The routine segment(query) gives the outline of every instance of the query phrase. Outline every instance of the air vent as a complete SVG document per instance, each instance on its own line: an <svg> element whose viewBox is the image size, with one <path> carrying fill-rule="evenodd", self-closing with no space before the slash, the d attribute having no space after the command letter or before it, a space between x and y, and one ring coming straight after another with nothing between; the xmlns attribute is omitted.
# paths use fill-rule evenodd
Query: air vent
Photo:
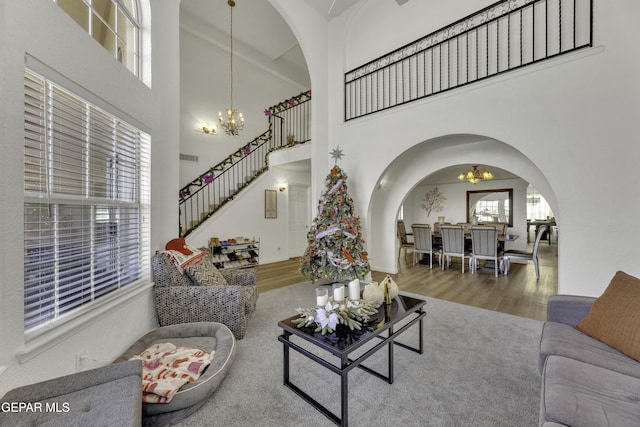
<svg viewBox="0 0 640 427"><path fill-rule="evenodd" d="M198 156L194 155L182 154L180 154L180 159L181 161L198 162Z"/></svg>

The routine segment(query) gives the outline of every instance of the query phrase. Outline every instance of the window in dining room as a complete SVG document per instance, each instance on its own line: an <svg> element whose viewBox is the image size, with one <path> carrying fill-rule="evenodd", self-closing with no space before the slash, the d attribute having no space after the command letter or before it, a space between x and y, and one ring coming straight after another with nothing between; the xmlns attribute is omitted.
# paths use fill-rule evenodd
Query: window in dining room
<svg viewBox="0 0 640 427"><path fill-rule="evenodd" d="M527 189L527 220L538 220L550 218L554 217L553 211L548 203L540 193L530 184Z"/></svg>
<svg viewBox="0 0 640 427"><path fill-rule="evenodd" d="M509 203L509 199L503 199L499 200L480 200L476 203L475 210L475 215L478 219L479 222L498 222L502 221L510 210Z"/></svg>

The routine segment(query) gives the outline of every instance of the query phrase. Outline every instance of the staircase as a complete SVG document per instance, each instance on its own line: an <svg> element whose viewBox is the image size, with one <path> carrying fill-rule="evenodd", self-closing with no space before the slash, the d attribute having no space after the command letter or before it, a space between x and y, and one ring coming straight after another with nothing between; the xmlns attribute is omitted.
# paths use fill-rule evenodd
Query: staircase
<svg viewBox="0 0 640 427"><path fill-rule="evenodd" d="M268 170L268 156L272 151L290 147L310 141L310 132L311 112L310 107L311 91L309 90L266 109L265 114L268 118L268 129L263 133L200 175L180 190L179 195L179 236L184 237L191 233L218 210L234 198L241 191L262 174Z"/></svg>

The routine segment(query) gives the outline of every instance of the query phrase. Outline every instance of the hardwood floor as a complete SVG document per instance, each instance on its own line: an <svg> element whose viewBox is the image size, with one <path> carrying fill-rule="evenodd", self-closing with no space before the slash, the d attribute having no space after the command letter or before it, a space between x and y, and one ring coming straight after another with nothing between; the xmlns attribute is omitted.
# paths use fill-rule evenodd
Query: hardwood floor
<svg viewBox="0 0 640 427"><path fill-rule="evenodd" d="M412 252L401 258L398 274L391 275L401 290L435 298L539 320L546 320L546 304L549 296L557 293L557 246L540 243L539 254L541 277L536 280L533 264L520 264L512 263L508 276L500 275L496 278L492 272L478 272L472 276L465 265L465 273L461 274L459 261L452 263L451 267L442 271L435 256L433 269L421 264L412 265ZM285 261L257 266L257 279L259 291L263 292L301 282L306 279L298 272L299 260L294 259ZM385 278L385 273L372 271L372 280L379 281Z"/></svg>

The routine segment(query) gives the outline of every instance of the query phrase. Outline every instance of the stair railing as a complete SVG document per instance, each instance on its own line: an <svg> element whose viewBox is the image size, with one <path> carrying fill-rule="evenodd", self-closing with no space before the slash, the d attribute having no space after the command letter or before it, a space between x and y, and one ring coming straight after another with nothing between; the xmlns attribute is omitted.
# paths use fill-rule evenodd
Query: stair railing
<svg viewBox="0 0 640 427"><path fill-rule="evenodd" d="M265 114L268 118L268 130L231 154L222 161L200 175L180 190L179 195L179 235L183 237L189 234L226 204L258 177L268 170L268 154L279 149L290 147L310 141L310 107L311 91L307 91L266 109Z"/></svg>
<svg viewBox="0 0 640 427"><path fill-rule="evenodd" d="M502 0L460 20L350 71L345 74L345 121L351 120L451 90L513 70L591 46L593 41L593 0Z"/></svg>

